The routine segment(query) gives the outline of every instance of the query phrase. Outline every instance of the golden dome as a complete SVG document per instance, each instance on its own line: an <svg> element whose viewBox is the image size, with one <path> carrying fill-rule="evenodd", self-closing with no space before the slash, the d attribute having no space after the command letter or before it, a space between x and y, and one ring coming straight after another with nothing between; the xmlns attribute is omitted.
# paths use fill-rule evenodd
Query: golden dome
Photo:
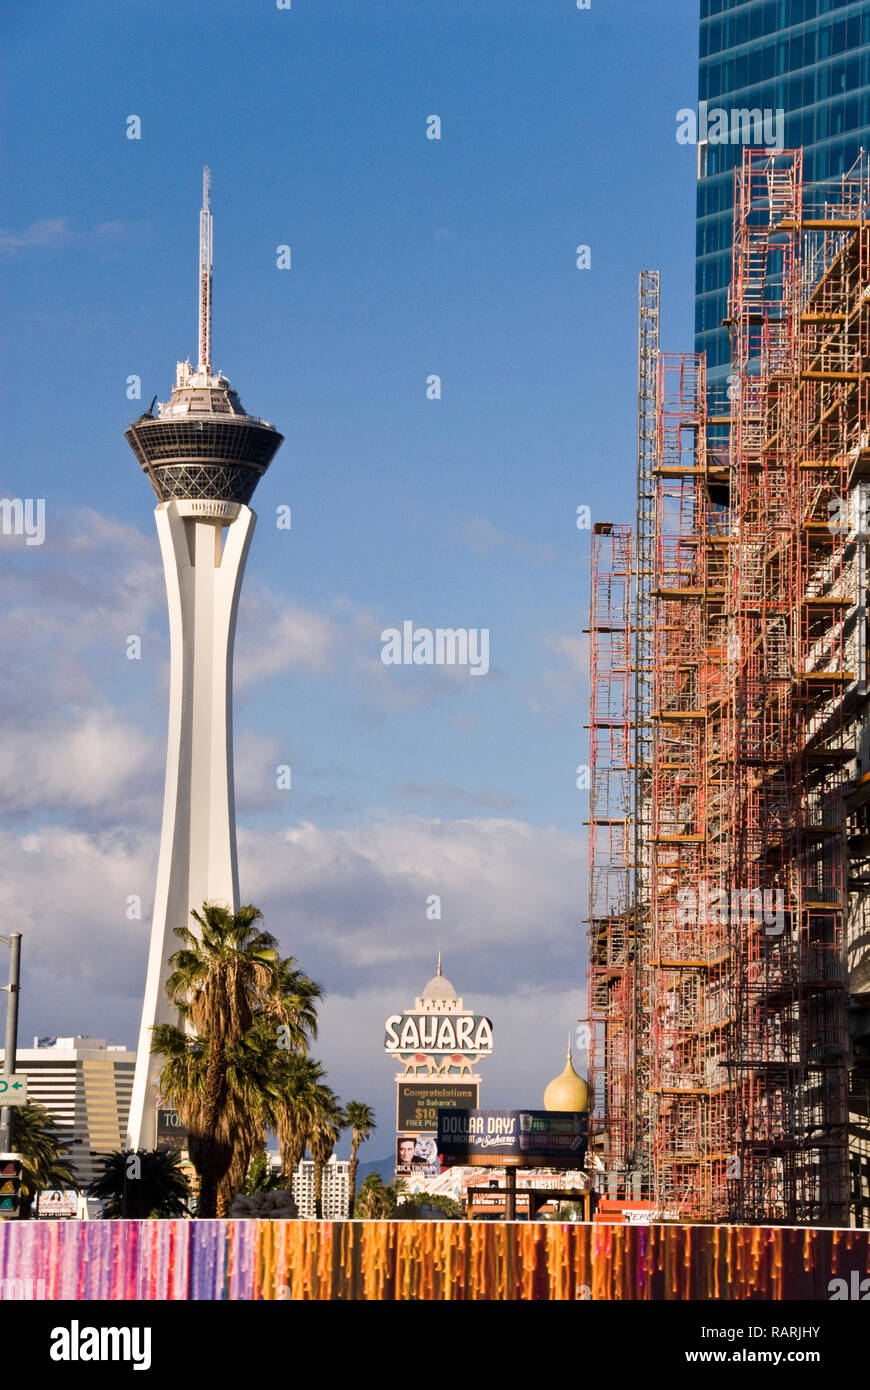
<svg viewBox="0 0 870 1390"><path fill-rule="evenodd" d="M544 1094L544 1107L548 1111L585 1112L588 1106L588 1089L586 1081L577 1074L573 1066L571 1048L569 1043L566 1065L562 1074L550 1082Z"/></svg>

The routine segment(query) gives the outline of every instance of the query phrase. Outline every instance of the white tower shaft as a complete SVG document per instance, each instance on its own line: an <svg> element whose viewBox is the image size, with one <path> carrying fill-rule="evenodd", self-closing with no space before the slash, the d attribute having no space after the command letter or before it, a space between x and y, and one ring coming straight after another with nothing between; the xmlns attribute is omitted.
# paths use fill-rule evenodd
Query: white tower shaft
<svg viewBox="0 0 870 1390"><path fill-rule="evenodd" d="M171 659L168 743L163 818L145 995L130 1113L128 1142L132 1148L152 1149L156 1143L155 1085L164 1062L150 1053L152 1027L158 1023L178 1023L178 1015L167 998L168 958L182 945L174 935L175 927L191 926L190 910L207 900L237 910L239 904L232 763L232 659L237 608L246 558L256 519L252 509L242 505L224 533L221 521L203 520L190 514L195 505L170 500L155 508L169 607Z"/></svg>
<svg viewBox="0 0 870 1390"><path fill-rule="evenodd" d="M213 220L210 208L210 171L208 166L203 167L203 205L200 213L199 236L199 299L198 372L211 374L213 239Z"/></svg>
<svg viewBox="0 0 870 1390"><path fill-rule="evenodd" d="M135 1148L153 1149L157 1138L156 1086L163 1064L151 1051L153 1026L163 1023L179 1024L178 1013L165 994L171 956L181 947L176 928L196 929L190 914L207 902L237 911L239 904L233 785L232 734L232 658L238 599L256 516L246 504L284 438L269 422L247 414L227 378L211 376L212 223L209 168L203 169L203 204L200 215L198 372L181 362L170 401L137 417L124 434L159 498L156 515L168 599L171 647L169 727L163 817L144 1002L128 1128L128 1144Z"/></svg>

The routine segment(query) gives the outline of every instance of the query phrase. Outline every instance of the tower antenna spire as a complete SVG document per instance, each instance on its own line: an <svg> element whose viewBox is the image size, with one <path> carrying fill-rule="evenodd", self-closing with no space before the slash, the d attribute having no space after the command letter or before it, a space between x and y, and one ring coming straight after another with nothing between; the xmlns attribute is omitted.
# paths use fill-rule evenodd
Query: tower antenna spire
<svg viewBox="0 0 870 1390"><path fill-rule="evenodd" d="M212 290L213 246L213 221L210 205L210 166L203 166L203 203L200 215L199 246L199 301L198 372L211 373Z"/></svg>

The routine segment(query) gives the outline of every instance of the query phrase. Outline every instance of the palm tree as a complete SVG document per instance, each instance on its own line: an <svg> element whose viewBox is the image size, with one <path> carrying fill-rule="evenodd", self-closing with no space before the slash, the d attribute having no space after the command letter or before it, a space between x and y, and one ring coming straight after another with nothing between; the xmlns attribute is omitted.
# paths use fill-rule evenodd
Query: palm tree
<svg viewBox="0 0 870 1390"><path fill-rule="evenodd" d="M217 1177L216 1207L219 1213L227 1212L234 1197L243 1187L252 1155L265 1144L267 1128L276 1121L269 1106L271 1079L268 1059L264 1055L255 1027L236 1044L224 1050L225 1082L222 1108L216 1119L209 1146ZM208 1073L211 1044L170 1025L154 1027L152 1048L166 1059L160 1079L160 1088L165 1100L175 1106L183 1123L189 1126L188 1148L191 1160L198 1173L202 1172L204 1143L198 1128L201 1118ZM206 1215L200 1196L196 1214Z"/></svg>
<svg viewBox="0 0 870 1390"><path fill-rule="evenodd" d="M315 1219L323 1220L323 1175L325 1166L332 1154L341 1132L346 1125L346 1119L338 1098L330 1088L319 1084L316 1089L308 1142L314 1165L314 1189Z"/></svg>
<svg viewBox="0 0 870 1390"><path fill-rule="evenodd" d="M246 1035L226 1051L226 1092L224 1104L212 1139L223 1172L218 1185L218 1211L228 1211L236 1195L244 1190L252 1157L265 1146L268 1129L278 1133L284 1172L290 1180L296 1165L304 1155L323 1069L315 1060L280 1048L275 1027L259 1015ZM199 1113L204 1092L209 1044L171 1025L158 1025L153 1031L153 1050L166 1058L159 1085L165 1100L175 1106L183 1123ZM201 1142L192 1130L188 1142L191 1160L199 1171Z"/></svg>
<svg viewBox="0 0 870 1390"><path fill-rule="evenodd" d="M465 1214L463 1207L455 1199L443 1194L415 1193L409 1200L398 1205L395 1214L401 1219L432 1219L431 1213L436 1212L445 1218L453 1220L463 1219Z"/></svg>
<svg viewBox="0 0 870 1390"><path fill-rule="evenodd" d="M281 1049L306 1054L311 1041L317 1038L317 1005L324 995L323 989L302 972L297 966L294 958L290 956L277 962L276 989L281 1001Z"/></svg>
<svg viewBox="0 0 870 1390"><path fill-rule="evenodd" d="M253 1155L265 1148L268 1130L277 1128L282 1099L280 1080L287 1066L286 1055L278 1045L274 1024L269 1028L264 1015L258 1014L252 1027L227 1053L227 1105L219 1125L219 1135L231 1150L230 1162L218 1187L218 1212L225 1215L238 1194L244 1190Z"/></svg>
<svg viewBox="0 0 870 1390"><path fill-rule="evenodd" d="M349 1187L348 1216L352 1217L354 1210L358 1164L358 1150L361 1143L367 1141L376 1128L374 1112L367 1104L356 1101L349 1101L345 1110L347 1126L352 1129L351 1156L349 1166Z"/></svg>
<svg viewBox="0 0 870 1390"><path fill-rule="evenodd" d="M371 1173L364 1181L355 1202L354 1215L360 1219L388 1219L396 1214L399 1204L399 1199L407 1190L407 1184L404 1178L398 1177L386 1186L376 1173Z"/></svg>
<svg viewBox="0 0 870 1390"><path fill-rule="evenodd" d="M377 1173L371 1173L365 1179L355 1199L354 1216L360 1219L382 1219L388 1217L391 1213L392 1208L389 1200L389 1191Z"/></svg>
<svg viewBox="0 0 870 1390"><path fill-rule="evenodd" d="M183 1217L189 1215L187 1201L190 1195L190 1185L180 1166L180 1155L174 1150L155 1149L148 1151L117 1151L103 1157L101 1163L102 1171L88 1187L88 1195L105 1201L101 1215L104 1219L137 1219Z"/></svg>
<svg viewBox="0 0 870 1390"><path fill-rule="evenodd" d="M283 1173L274 1171L269 1165L266 1149L264 1147L254 1154L249 1167L243 1191L248 1196L258 1192L271 1192L277 1190L283 1190L290 1187L290 1181Z"/></svg>
<svg viewBox="0 0 870 1390"><path fill-rule="evenodd" d="M278 1092L276 1128L284 1173L291 1177L304 1156L310 1136L317 1099L317 1088L323 1082L324 1070L313 1058L286 1053L279 1066L276 1081Z"/></svg>
<svg viewBox="0 0 870 1390"><path fill-rule="evenodd" d="M68 1145L57 1134L50 1114L42 1105L30 1104L12 1108L11 1144L13 1152L22 1154L23 1166L21 1187L22 1199L20 1210L21 1219L29 1218L33 1202L42 1191L68 1188L78 1191L78 1185L74 1168L67 1160L70 1156Z"/></svg>
<svg viewBox="0 0 870 1390"><path fill-rule="evenodd" d="M269 1128L278 1131L287 1172L285 1148L296 1149L301 1136L301 1159L310 1126L305 1118L306 1107L295 1093L313 1090L324 1073L314 1062L303 1087L298 1073L317 1030L317 1004L324 991L301 971L293 957L279 958L274 937L257 926L263 915L251 905L236 912L205 902L200 912L191 912L199 930L175 929L184 946L171 959L174 970L167 983L167 994L179 1010L187 1031L165 1024L152 1029L152 1050L166 1059L159 1085L166 1099L173 1102L188 1131L189 1154L200 1177L199 1216L225 1215L235 1195L243 1189L252 1155L264 1145Z"/></svg>
<svg viewBox="0 0 870 1390"><path fill-rule="evenodd" d="M298 1022L296 1010L283 1004L279 986L281 967L274 936L258 928L263 914L250 904L234 912L217 904L203 903L201 912L191 911L200 934L186 927L175 928L183 947L171 957L173 972L166 983L167 994L193 1029L203 1048L193 1059L205 1067L178 1112L188 1129L191 1156L200 1178L199 1216L225 1215L225 1195L218 1192L231 1166L236 1146L227 1131L228 1084L227 1079L228 1053L251 1028L257 1011L292 1026ZM173 1045L165 1026L154 1030L155 1050L164 1052L168 1043L173 1060L181 1062L177 1038ZM247 1159L241 1177L244 1181Z"/></svg>

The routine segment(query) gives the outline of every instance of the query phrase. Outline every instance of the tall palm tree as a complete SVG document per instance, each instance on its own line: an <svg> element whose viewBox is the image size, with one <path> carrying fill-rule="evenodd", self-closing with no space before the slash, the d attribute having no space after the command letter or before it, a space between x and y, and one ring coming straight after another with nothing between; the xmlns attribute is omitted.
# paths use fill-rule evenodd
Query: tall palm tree
<svg viewBox="0 0 870 1390"><path fill-rule="evenodd" d="M225 1215L235 1195L243 1188L252 1154L264 1145L269 1127L289 1139L294 1126L291 1112L294 1070L305 1058L310 1042L317 1034L317 1004L324 991L299 968L293 957L279 958L274 937L259 927L263 915L252 905L235 912L208 902L191 914L199 929L177 928L176 933L184 945L170 960L174 968L166 992L179 1011L186 1030L163 1024L152 1030L152 1050L166 1059L160 1085L166 1099L172 1101L188 1131L190 1156L200 1178L199 1216ZM324 1073L313 1064L317 1074L308 1078L312 1087ZM307 1121L300 1155L304 1152Z"/></svg>
<svg viewBox="0 0 870 1390"><path fill-rule="evenodd" d="M338 1098L328 1086L320 1085L316 1088L308 1144L314 1164L314 1189L315 1219L323 1219L323 1179L324 1169L332 1154L342 1129L346 1127L346 1119Z"/></svg>
<svg viewBox="0 0 870 1390"><path fill-rule="evenodd" d="M281 1002L281 1048L306 1055L311 1041L317 1038L317 1006L324 994L322 988L302 972L291 955L277 962L276 989Z"/></svg>
<svg viewBox="0 0 870 1390"><path fill-rule="evenodd" d="M304 1156L313 1126L313 1119L317 1104L318 1087L323 1083L324 1069L312 1058L286 1053L279 1066L276 1081L278 1091L276 1126L283 1171L291 1178Z"/></svg>
<svg viewBox="0 0 870 1390"><path fill-rule="evenodd" d="M230 1163L218 1187L218 1213L225 1214L238 1194L244 1190L252 1156L265 1148L268 1130L277 1128L281 1102L280 1078L286 1068L285 1053L278 1047L274 1025L270 1027L262 1014L257 1014L251 1028L227 1053L227 1106L218 1130L232 1149Z"/></svg>
<svg viewBox="0 0 870 1390"><path fill-rule="evenodd" d="M22 1219L29 1218L34 1199L43 1191L68 1188L78 1191L78 1184L74 1168L69 1161L70 1153L67 1144L56 1132L51 1115L42 1105L30 1104L12 1108L11 1144L13 1152L22 1154L23 1164L21 1188L22 1198L20 1213Z"/></svg>
<svg viewBox="0 0 870 1390"><path fill-rule="evenodd" d="M324 1074L317 1061L286 1050L278 1045L276 1027L259 1014L250 1030L234 1045L226 1049L226 1094L212 1139L222 1174L218 1182L217 1213L228 1211L236 1195L245 1188L251 1158L265 1146L268 1129L278 1133L284 1171L291 1177L306 1148L317 1091ZM160 1024L153 1031L153 1050L166 1059L159 1084L166 1101L174 1105L186 1126L200 1114L205 1087L210 1044L173 1026ZM199 1172L202 1143L191 1124L188 1144L191 1160Z"/></svg>
<svg viewBox="0 0 870 1390"><path fill-rule="evenodd" d="M345 1107L346 1125L352 1129L351 1156L349 1166L349 1184L348 1217L353 1217L356 1192L356 1186L358 1167L358 1150L362 1142L367 1141L376 1128L374 1112L367 1104L356 1101L349 1101Z"/></svg>
<svg viewBox="0 0 870 1390"><path fill-rule="evenodd" d="M218 1214L225 1214L235 1196L243 1188L251 1155L265 1144L267 1127L275 1127L276 1113L270 1105L274 1088L268 1058L263 1052L255 1025L240 1041L224 1050L225 1082L223 1102L210 1137L210 1150L217 1176L216 1208ZM208 1073L211 1044L170 1025L159 1025L153 1029L153 1050L165 1058L160 1080L160 1089L166 1101L174 1105L182 1122L189 1128L188 1145L191 1160L199 1174L203 1166L203 1138L199 1132ZM197 1215L206 1215L200 1198Z"/></svg>
<svg viewBox="0 0 870 1390"><path fill-rule="evenodd" d="M190 1193L189 1183L180 1166L180 1157L176 1151L157 1149L148 1151L119 1150L102 1158L102 1171L88 1187L88 1195L105 1201L101 1214L104 1219L137 1219L183 1217L189 1215L187 1203Z"/></svg>
<svg viewBox="0 0 870 1390"><path fill-rule="evenodd" d="M251 1028L256 1012L269 1014L279 1021L291 1024L297 1019L290 1007L282 1008L279 983L281 973L276 938L259 928L263 913L252 905L243 906L235 913L217 904L203 903L202 911L191 911L200 933L185 927L175 928L183 947L171 957L173 971L166 984L167 993L203 1044L204 1075L200 1076L191 1101L180 1114L189 1131L191 1156L200 1178L199 1216L210 1217L219 1213L219 1189L232 1163L234 1146L226 1131L228 1053ZM158 1052L168 1039L164 1028L154 1030Z"/></svg>

